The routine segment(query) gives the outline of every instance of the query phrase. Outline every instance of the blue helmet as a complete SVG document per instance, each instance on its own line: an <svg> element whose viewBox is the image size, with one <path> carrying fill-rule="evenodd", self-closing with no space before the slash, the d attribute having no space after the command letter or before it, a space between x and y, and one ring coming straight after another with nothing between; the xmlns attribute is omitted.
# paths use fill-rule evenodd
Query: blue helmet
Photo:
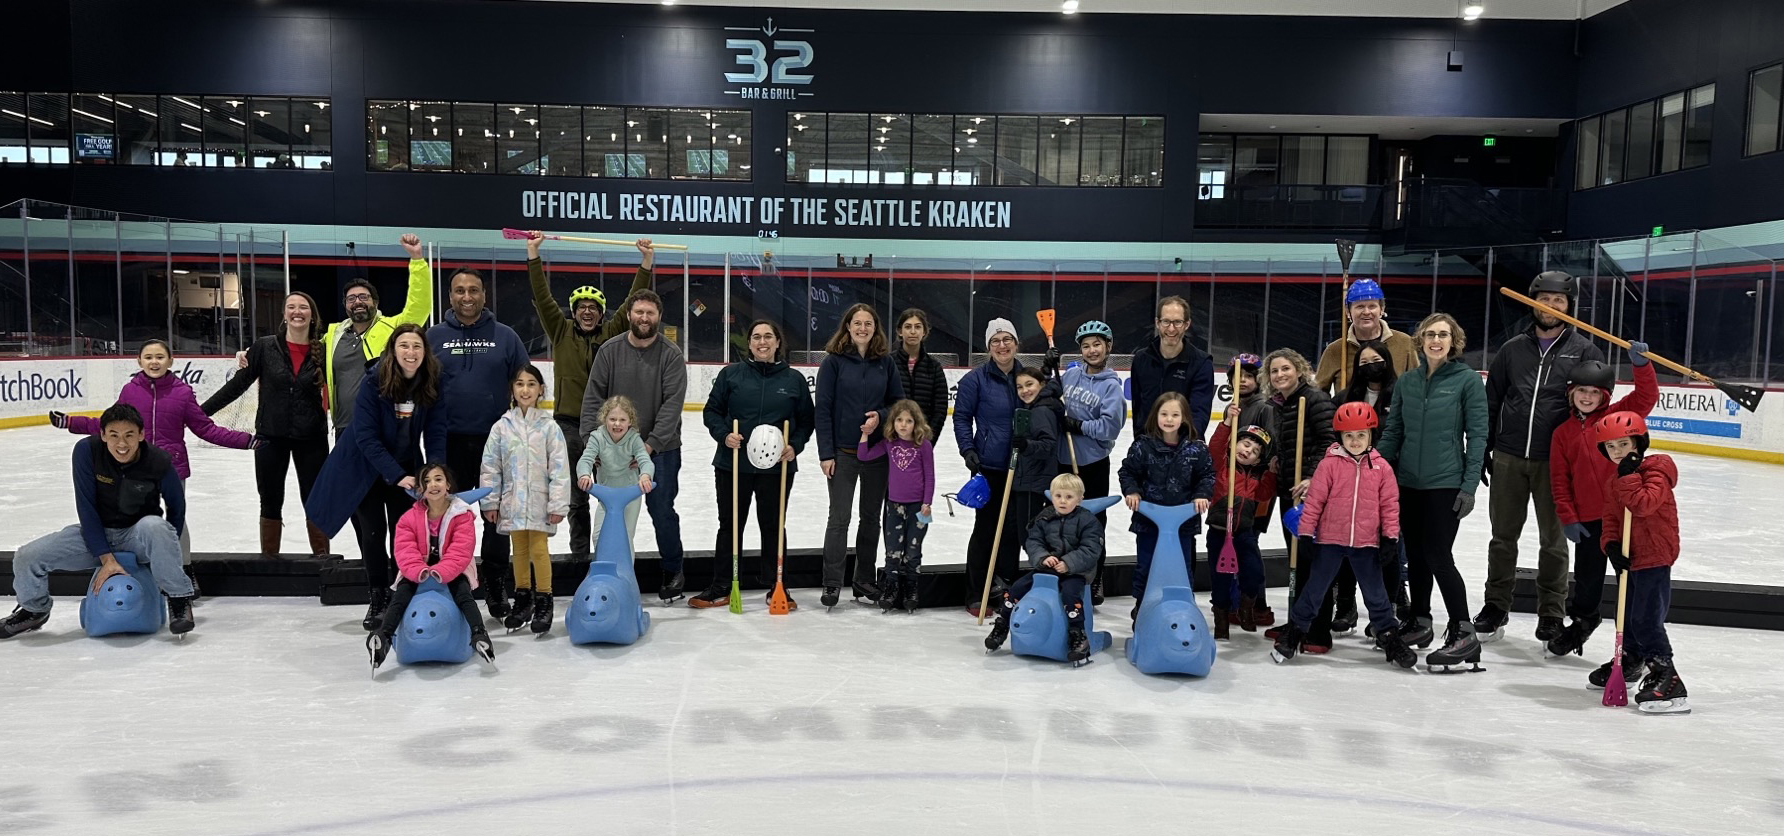
<svg viewBox="0 0 1784 836"><path fill-rule="evenodd" d="M990 492L987 480L982 474L974 474L968 481L954 496L955 500L967 508L978 509L986 505L990 498Z"/></svg>
<svg viewBox="0 0 1784 836"><path fill-rule="evenodd" d="M1285 510L1282 514L1282 519L1284 527L1293 535L1298 536L1299 532L1299 525L1303 512L1303 508L1300 504Z"/></svg>
<svg viewBox="0 0 1784 836"><path fill-rule="evenodd" d="M1080 342L1088 336L1098 336L1112 344L1113 340L1113 332L1109 325L1100 320L1091 320L1080 326L1076 332L1075 341Z"/></svg>
<svg viewBox="0 0 1784 836"><path fill-rule="evenodd" d="M1364 278L1353 282L1346 293L1345 300L1346 307L1362 301L1372 301L1385 302L1385 295L1381 286L1376 280Z"/></svg>

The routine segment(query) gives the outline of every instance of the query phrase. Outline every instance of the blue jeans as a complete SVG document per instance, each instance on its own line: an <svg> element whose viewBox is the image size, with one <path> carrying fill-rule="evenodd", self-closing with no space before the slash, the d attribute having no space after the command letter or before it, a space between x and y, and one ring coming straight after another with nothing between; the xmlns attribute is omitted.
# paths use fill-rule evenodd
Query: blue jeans
<svg viewBox="0 0 1784 836"><path fill-rule="evenodd" d="M662 569L667 574L681 571L683 563L683 548L679 516L674 507L674 502L678 492L681 461L681 449L677 448L654 453L651 457L655 472L653 489L645 497L645 504L652 521Z"/></svg>
<svg viewBox="0 0 1784 836"><path fill-rule="evenodd" d="M1230 611L1238 606L1233 593L1262 600L1265 590L1262 561L1258 541L1258 532L1254 528L1240 531L1234 536L1233 543L1238 565L1237 575L1214 572L1211 579L1213 607ZM1210 561L1217 565L1218 556L1226 542L1227 532L1223 529L1209 528L1206 546Z"/></svg>
<svg viewBox="0 0 1784 836"><path fill-rule="evenodd" d="M1160 532L1156 525L1144 522L1135 533L1137 550L1136 563L1132 577L1132 592L1137 601L1143 599ZM1191 520L1180 527L1181 556L1193 590L1193 568L1196 554L1195 531L1196 520Z"/></svg>
<svg viewBox="0 0 1784 836"><path fill-rule="evenodd" d="M96 569L101 561L89 553L80 525L76 524L38 538L20 547L13 560L15 591L19 605L32 612L48 613L54 604L49 592L48 576L51 571L75 571ZM183 570L179 539L172 525L160 516L146 516L129 528L105 528L106 541L116 550L135 553L139 563L150 567L159 589L170 597L191 597L195 590Z"/></svg>
<svg viewBox="0 0 1784 836"><path fill-rule="evenodd" d="M1310 628L1329 589L1338 573L1340 565L1348 562L1354 573L1370 618L1370 626L1378 632L1399 627L1381 576L1382 572L1377 562L1378 547L1356 548L1326 544L1321 544L1311 567L1307 585L1299 591L1290 613L1291 622L1305 631Z"/></svg>
<svg viewBox="0 0 1784 836"><path fill-rule="evenodd" d="M1672 649L1664 625L1669 610L1671 593L1670 566L1634 570L1627 573L1628 590L1626 603L1625 642L1625 653L1640 659L1671 659Z"/></svg>

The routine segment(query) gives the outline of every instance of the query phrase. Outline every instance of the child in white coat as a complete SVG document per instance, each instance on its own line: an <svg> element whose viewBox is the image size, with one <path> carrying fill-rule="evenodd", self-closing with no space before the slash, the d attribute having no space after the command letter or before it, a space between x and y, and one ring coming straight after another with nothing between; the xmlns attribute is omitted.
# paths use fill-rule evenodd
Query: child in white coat
<svg viewBox="0 0 1784 836"><path fill-rule="evenodd" d="M492 491L480 504L486 521L511 538L515 587L514 605L503 623L511 633L530 622L534 634L548 633L553 620L552 575L549 539L570 509L570 483L566 440L550 412L537 406L545 391L541 372L530 363L518 371L511 381L513 407L494 424L482 457L480 485Z"/></svg>

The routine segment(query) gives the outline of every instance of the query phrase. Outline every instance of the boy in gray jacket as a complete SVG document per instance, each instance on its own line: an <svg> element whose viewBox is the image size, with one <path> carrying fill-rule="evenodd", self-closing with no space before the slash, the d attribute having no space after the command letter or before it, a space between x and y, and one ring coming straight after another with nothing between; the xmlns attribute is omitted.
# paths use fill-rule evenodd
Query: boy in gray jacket
<svg viewBox="0 0 1784 836"><path fill-rule="evenodd" d="M1060 597L1068 622L1068 661L1076 663L1088 658L1090 651L1088 638L1083 625L1084 592L1104 549L1103 525L1094 514L1080 507L1085 485L1079 477L1064 472L1050 482L1051 505L1039 514L1030 527L1025 546L1032 569L1017 580L1003 593L992 631L984 641L988 651L996 651L1008 638L1010 616L1017 602L1032 588L1036 574L1046 572L1058 575Z"/></svg>

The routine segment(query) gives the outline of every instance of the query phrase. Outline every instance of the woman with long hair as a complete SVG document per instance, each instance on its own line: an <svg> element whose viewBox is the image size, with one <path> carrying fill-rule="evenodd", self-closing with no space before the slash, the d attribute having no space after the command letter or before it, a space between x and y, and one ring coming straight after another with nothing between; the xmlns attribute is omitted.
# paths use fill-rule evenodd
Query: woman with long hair
<svg viewBox="0 0 1784 836"><path fill-rule="evenodd" d="M888 408L906 395L878 313L871 305L857 303L845 310L818 371L815 420L821 468L829 481L829 509L824 548L822 605L829 607L836 605L844 579L847 533L858 486L860 494L855 546L856 562L851 588L857 601L878 601L875 572L880 531L880 515L888 478L885 460L860 462L854 442L863 433L873 434L884 422Z"/></svg>

